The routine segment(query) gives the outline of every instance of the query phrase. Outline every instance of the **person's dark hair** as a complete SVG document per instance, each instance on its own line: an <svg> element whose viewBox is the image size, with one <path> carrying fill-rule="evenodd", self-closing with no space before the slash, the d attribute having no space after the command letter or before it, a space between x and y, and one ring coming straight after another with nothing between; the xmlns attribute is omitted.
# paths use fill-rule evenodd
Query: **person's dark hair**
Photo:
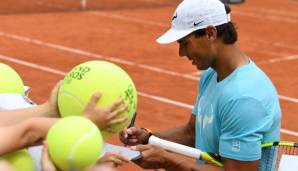
<svg viewBox="0 0 298 171"><path fill-rule="evenodd" d="M231 22L229 22L224 24L216 26L217 32L217 37L222 39L225 44L232 44L236 42L238 37L236 29L233 23ZM194 31L195 35L201 37L199 36L204 36L206 33L206 29L201 29ZM229 14L231 12L231 8L227 5L225 3L225 9L227 14Z"/></svg>

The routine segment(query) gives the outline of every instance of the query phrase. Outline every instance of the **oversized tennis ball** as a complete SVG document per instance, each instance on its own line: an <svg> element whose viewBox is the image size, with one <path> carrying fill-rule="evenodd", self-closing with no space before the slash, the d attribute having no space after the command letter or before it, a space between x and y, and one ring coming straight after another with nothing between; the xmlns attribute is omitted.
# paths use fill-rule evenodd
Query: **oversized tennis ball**
<svg viewBox="0 0 298 171"><path fill-rule="evenodd" d="M22 80L17 72L9 66L5 64L0 62L0 78L1 82L0 87L0 93L15 93L19 94L24 95L24 85Z"/></svg>
<svg viewBox="0 0 298 171"><path fill-rule="evenodd" d="M70 117L62 118L58 121L49 129L46 140L48 145L49 154L51 159L58 168L63 171L80 171L91 165L95 164L97 160L101 153L103 146L103 139L101 134L99 130L95 124L90 120L84 117L78 116L72 116Z"/></svg>
<svg viewBox="0 0 298 171"><path fill-rule="evenodd" d="M73 115L82 115L84 110L92 96L97 92L102 93L102 97L96 105L100 107L105 107L110 105L114 102L121 98L125 101L123 102L128 105L128 109L119 115L119 117L128 116L128 120L121 124L115 125L113 128L119 132L124 128L128 126L133 116L136 111L137 103L137 91L133 82L129 75L122 69L118 66L112 63L104 61L100 61L91 61L80 64L72 69L65 77L59 90L58 97L58 104L60 113L62 117ZM107 132L102 130L102 134L104 138L105 138L111 135Z"/></svg>
<svg viewBox="0 0 298 171"><path fill-rule="evenodd" d="M31 156L28 152L28 151L24 149L22 150L21 150L7 154L1 157L0 158L8 162L15 171L35 171L35 167L34 162Z"/></svg>

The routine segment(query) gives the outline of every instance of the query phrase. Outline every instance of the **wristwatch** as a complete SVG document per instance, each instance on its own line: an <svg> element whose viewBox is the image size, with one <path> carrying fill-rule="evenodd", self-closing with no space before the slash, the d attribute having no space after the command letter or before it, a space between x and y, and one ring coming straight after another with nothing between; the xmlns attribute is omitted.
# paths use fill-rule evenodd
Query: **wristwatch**
<svg viewBox="0 0 298 171"><path fill-rule="evenodd" d="M142 144L146 145L144 144L148 144L149 139L151 135L153 135L152 131L150 129L146 128L140 128L144 130L148 133L148 137L147 140L142 143Z"/></svg>

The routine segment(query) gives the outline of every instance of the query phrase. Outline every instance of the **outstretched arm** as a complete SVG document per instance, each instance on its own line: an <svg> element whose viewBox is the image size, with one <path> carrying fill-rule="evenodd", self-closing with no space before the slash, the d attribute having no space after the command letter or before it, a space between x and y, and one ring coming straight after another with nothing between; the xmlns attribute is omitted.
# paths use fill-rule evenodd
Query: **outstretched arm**
<svg viewBox="0 0 298 171"><path fill-rule="evenodd" d="M49 98L46 102L40 105L29 108L12 110L4 110L0 111L0 118L1 118L0 122L0 126L7 126L13 124L15 124L26 119L32 118L35 117L55 117L59 116L58 112L57 99L57 95L61 82L58 82L53 89Z"/></svg>
<svg viewBox="0 0 298 171"><path fill-rule="evenodd" d="M7 153L12 152L21 148L27 147L33 145L37 142L45 137L49 128L59 119L53 118L31 118L19 123L14 125L2 127L0 127L0 155L6 154Z"/></svg>
<svg viewBox="0 0 298 171"><path fill-rule="evenodd" d="M20 121L14 124L11 123L10 125L0 127L0 155L17 150L18 149L36 144L40 140L44 139L47 134L47 132L52 125L60 119L58 118L38 117L34 117L34 113L29 119L25 119L24 121ZM127 119L126 117L122 118L117 118L116 116L127 109L127 105L122 105L122 101L120 100L114 103L107 107L103 108L97 108L96 103L100 98L100 94L95 94L91 99L89 103L83 116L84 116L91 120L101 129L109 131L114 131L109 129L113 124L121 123ZM23 111L27 109L23 109L19 111L24 113L30 115L30 110ZM43 110L36 107L34 110ZM20 120L20 118L13 121ZM22 115L19 112L18 115ZM34 112L39 113L43 112Z"/></svg>

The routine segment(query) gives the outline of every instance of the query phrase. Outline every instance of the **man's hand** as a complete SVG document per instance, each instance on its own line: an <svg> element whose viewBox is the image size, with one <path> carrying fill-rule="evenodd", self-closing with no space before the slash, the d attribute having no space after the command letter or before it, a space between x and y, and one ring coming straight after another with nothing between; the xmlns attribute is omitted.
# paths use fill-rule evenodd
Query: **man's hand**
<svg viewBox="0 0 298 171"><path fill-rule="evenodd" d="M84 115L91 120L97 125L100 130L104 130L113 133L117 132L111 127L111 126L125 122L128 118L129 117L125 116L119 117L120 114L126 110L127 110L128 106L123 104L123 100L119 100L107 107L101 108L97 106L96 105L99 100L100 100L101 94L97 93L93 95L86 108L85 107Z"/></svg>
<svg viewBox="0 0 298 171"><path fill-rule="evenodd" d="M168 162L167 157L167 156L171 155L171 153L166 151L160 147L153 145L139 145L131 147L133 149L131 150L136 150L141 152L143 157L135 161L134 162L141 167L145 169L150 169L165 168Z"/></svg>
<svg viewBox="0 0 298 171"><path fill-rule="evenodd" d="M143 144L148 141L149 135L149 133L145 130L140 128L132 127L130 128L125 128L119 135L120 140L126 145L132 146L133 145ZM126 140L127 138L127 142Z"/></svg>

